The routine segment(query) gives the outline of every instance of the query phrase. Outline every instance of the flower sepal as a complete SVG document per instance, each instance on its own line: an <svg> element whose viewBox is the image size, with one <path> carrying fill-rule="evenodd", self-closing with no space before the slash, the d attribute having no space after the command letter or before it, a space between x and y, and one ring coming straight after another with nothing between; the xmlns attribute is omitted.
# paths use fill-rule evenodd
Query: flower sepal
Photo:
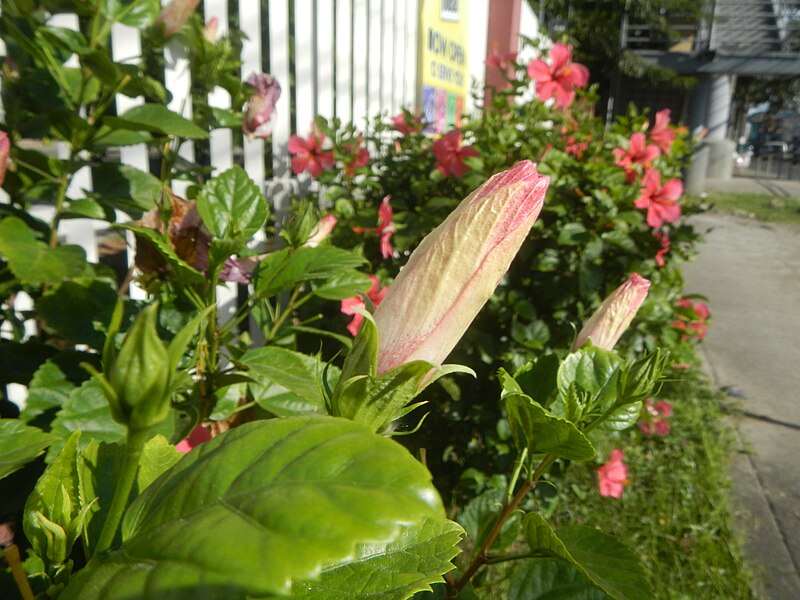
<svg viewBox="0 0 800 600"><path fill-rule="evenodd" d="M425 402L410 404L426 387L443 376L455 373L466 373L476 376L473 370L461 365L438 365L422 360L417 360L402 364L387 372L377 375L378 332L371 314L365 309L353 309L364 317L357 336L344 362L341 377L333 392L330 405L332 415L358 421L378 432L391 432L391 423Z"/></svg>

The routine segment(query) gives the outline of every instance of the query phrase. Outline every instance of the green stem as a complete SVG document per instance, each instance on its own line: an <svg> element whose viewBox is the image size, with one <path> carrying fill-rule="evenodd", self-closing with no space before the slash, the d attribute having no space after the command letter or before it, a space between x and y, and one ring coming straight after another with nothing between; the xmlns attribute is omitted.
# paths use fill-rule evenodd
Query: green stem
<svg viewBox="0 0 800 600"><path fill-rule="evenodd" d="M58 243L58 228L66 197L66 192L69 182L69 176L65 174L59 178L59 183L55 205L55 210L51 221L50 228L51 228L49 246L54 249Z"/></svg>
<svg viewBox="0 0 800 600"><path fill-rule="evenodd" d="M104 552L109 549L115 537L125 510L138 472L139 462L147 437L148 430L129 430L128 432L124 458L114 494L99 538L93 554Z"/></svg>
<svg viewBox="0 0 800 600"><path fill-rule="evenodd" d="M297 286L293 292L285 308L274 322L267 337L267 341L271 341L278 332L280 328L286 320L298 306L305 302L309 298L305 298L298 302L298 297L303 286Z"/></svg>

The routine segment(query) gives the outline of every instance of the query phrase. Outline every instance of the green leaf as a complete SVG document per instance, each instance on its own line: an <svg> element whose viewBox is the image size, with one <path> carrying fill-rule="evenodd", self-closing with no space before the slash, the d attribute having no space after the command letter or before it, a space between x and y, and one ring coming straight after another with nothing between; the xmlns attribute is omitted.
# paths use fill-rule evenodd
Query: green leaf
<svg viewBox="0 0 800 600"><path fill-rule="evenodd" d="M105 162L93 168L92 175L94 184L91 196L98 202L107 207L122 210L131 215L136 217L154 207L162 191L162 183L155 177L132 166L116 163Z"/></svg>
<svg viewBox="0 0 800 600"><path fill-rule="evenodd" d="M501 511L505 497L505 488L491 488L469 501L459 517L459 521L463 526L473 547L480 548L493 528ZM515 512L504 524L492 547L493 551L500 551L507 548L515 542L520 532L521 524L521 516L519 512Z"/></svg>
<svg viewBox="0 0 800 600"><path fill-rule="evenodd" d="M562 560L554 559L532 559L520 563L513 571L509 589L508 600L608 600L608 595L595 587L572 564Z"/></svg>
<svg viewBox="0 0 800 600"><path fill-rule="evenodd" d="M330 246L289 248L270 254L260 262L255 274L254 283L256 293L261 296L270 296L289 290L305 282L330 278L341 272L360 267L366 263L365 259L349 251Z"/></svg>
<svg viewBox="0 0 800 600"><path fill-rule="evenodd" d="M49 361L41 365L34 374L29 386L27 398L23 409L20 414L20 419L26 422L30 422L36 417L50 409L63 406L66 402L70 394L75 387L66 377L57 365Z"/></svg>
<svg viewBox="0 0 800 600"><path fill-rule="evenodd" d="M86 218L110 221L115 221L115 216L111 213L107 212L99 202L88 198L83 198L70 201L66 209L62 214L62 218Z"/></svg>
<svg viewBox="0 0 800 600"><path fill-rule="evenodd" d="M197 197L197 209L204 223L214 237L226 239L249 238L264 225L268 212L266 200L258 186L238 164L208 181Z"/></svg>
<svg viewBox="0 0 800 600"><path fill-rule="evenodd" d="M214 107L211 107L210 110L215 122L215 126L221 128L227 128L240 127L242 123L242 114L233 110Z"/></svg>
<svg viewBox="0 0 800 600"><path fill-rule="evenodd" d="M545 408L557 386L557 375L560 364L558 356L552 353L548 353L539 356L536 360L529 363L514 373L514 378L523 392Z"/></svg>
<svg viewBox="0 0 800 600"><path fill-rule="evenodd" d="M454 568L450 561L459 553L458 544L463 533L462 527L451 521L439 521L428 519L421 526L404 528L397 540L388 544L376 545L370 544L360 547L353 562L323 572L318 581L307 581L295 582L292 588L292 599L336 600L374 598L404 600L416 592L431 589L430 584L442 582L442 574Z"/></svg>
<svg viewBox="0 0 800 600"><path fill-rule="evenodd" d="M105 341L105 334L118 296L116 290L115 282L103 279L78 278L68 281L45 293L36 305L46 330L73 342L86 344L95 349L102 349Z"/></svg>
<svg viewBox="0 0 800 600"><path fill-rule="evenodd" d="M561 394L565 394L571 385L575 385L579 391L585 391L588 396L586 411L604 412L612 407L617 399L617 383L622 363L618 356L611 352L588 345L583 347L578 351L570 354L563 360L558 373L558 388Z"/></svg>
<svg viewBox="0 0 800 600"><path fill-rule="evenodd" d="M314 413L323 414L327 413L323 390L322 379L325 365L318 358L278 347L263 347L248 351L240 358L240 362L249 369L247 374L255 381L249 385L255 401L263 408L279 416L283 416ZM328 384L332 389L338 377L338 368L328 367Z"/></svg>
<svg viewBox="0 0 800 600"><path fill-rule="evenodd" d="M564 560L572 564L595 585L617 600L650 600L653 595L644 572L636 556L615 538L590 527L578 526L563 527L555 533L538 513L530 513L525 517L524 526L526 539L532 551L541 551L548 555Z"/></svg>
<svg viewBox="0 0 800 600"><path fill-rule="evenodd" d="M642 402L639 401L622 405L613 409L600 424L599 428L609 431L622 431L631 427L636 424L639 419L642 408Z"/></svg>
<svg viewBox="0 0 800 600"><path fill-rule="evenodd" d="M122 442L125 438L127 430L124 426L113 420L108 402L100 386L95 380L91 379L72 391L68 399L52 423L52 432L66 439L73 432L80 430L83 434L82 441L84 445L93 439L99 442ZM56 444L53 451L57 450L60 444Z"/></svg>
<svg viewBox="0 0 800 600"><path fill-rule="evenodd" d="M24 221L16 217L8 217L0 220L0 253L7 262L15 277L24 285L56 285L65 279L79 276L85 269L86 259L84 250L77 246L65 245L51 248L37 239Z"/></svg>
<svg viewBox="0 0 800 600"><path fill-rule="evenodd" d="M101 10L104 17L111 22L119 22L125 25L136 28L143 28L151 24L156 18L161 7L159 0L102 0L100 3Z"/></svg>
<svg viewBox="0 0 800 600"><path fill-rule="evenodd" d="M137 474L137 486L140 493L143 491L154 481L177 462L183 455L176 450L175 446L169 443L163 435L156 435L146 442L141 456L139 462L139 470Z"/></svg>
<svg viewBox="0 0 800 600"><path fill-rule="evenodd" d="M355 296L360 292L366 292L372 287L372 282L366 274L353 270L343 271L315 286L313 292L318 297L330 300L341 300Z"/></svg>
<svg viewBox="0 0 800 600"><path fill-rule="evenodd" d="M572 422L552 414L524 394L506 394L504 397L509 425L516 444L520 448L527 448L530 454L554 454L559 457L577 461L585 461L594 458L595 451L592 445L581 431Z"/></svg>
<svg viewBox="0 0 800 600"><path fill-rule="evenodd" d="M603 240L632 254L638 254L638 249L633 239L625 231L619 230L613 230L602 235Z"/></svg>
<svg viewBox="0 0 800 600"><path fill-rule="evenodd" d="M559 229L558 244L561 245L573 246L584 245L589 239L589 235L586 229L582 224L576 223L567 223Z"/></svg>
<svg viewBox="0 0 800 600"><path fill-rule="evenodd" d="M58 438L37 428L28 426L17 419L0 419L0 479L14 472L38 456L52 443Z"/></svg>
<svg viewBox="0 0 800 600"><path fill-rule="evenodd" d="M208 138L208 133L189 120L161 105L149 103L133 107L119 117L105 117L105 123L110 126L116 128L130 129L135 131L144 130L176 137L194 139L204 139Z"/></svg>
<svg viewBox="0 0 800 600"><path fill-rule="evenodd" d="M167 597L176 600L212 597L243 599L248 596L284 595L290 592L292 581L315 579L324 571L356 561L358 551L368 545L400 544L405 531L423 528L426 522L445 523L444 509L427 470L401 446L350 421L326 417L291 417L250 423L228 431L192 450L158 479L129 507L123 522L123 544L121 550L94 557L80 573L71 579L60 600L116 600L135 597Z"/></svg>

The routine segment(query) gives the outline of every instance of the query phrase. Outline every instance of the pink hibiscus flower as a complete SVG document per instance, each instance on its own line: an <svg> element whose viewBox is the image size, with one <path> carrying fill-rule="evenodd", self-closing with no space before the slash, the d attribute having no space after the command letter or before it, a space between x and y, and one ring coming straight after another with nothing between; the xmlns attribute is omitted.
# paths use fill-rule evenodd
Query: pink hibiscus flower
<svg viewBox="0 0 800 600"><path fill-rule="evenodd" d="M664 437L668 435L670 431L670 425L668 418L673 414L673 406L667 401L661 401L655 402L651 399L646 399L643 411L643 418L638 424L641 432L645 435L655 435L660 437Z"/></svg>
<svg viewBox="0 0 800 600"><path fill-rule="evenodd" d="M0 186L4 181L5 175L10 152L10 141L7 134L0 130Z"/></svg>
<svg viewBox="0 0 800 600"><path fill-rule="evenodd" d="M682 298L675 303L678 310L678 318L672 323L672 327L682 332L681 339L685 341L693 337L698 341L703 339L707 333L708 323L710 316L710 309L706 303L698 301L693 301L687 298Z"/></svg>
<svg viewBox="0 0 800 600"><path fill-rule="evenodd" d="M575 89L587 85L589 78L589 70L583 65L572 62L572 50L568 45L557 43L549 51L550 65L540 59L533 60L528 64L527 71L529 77L536 82L536 93L540 100L546 101L555 95L557 106L568 107L573 101L575 97Z"/></svg>
<svg viewBox="0 0 800 600"><path fill-rule="evenodd" d="M344 165L344 171L347 176L352 178L355 174L355 169L366 165L369 161L370 156L367 150L363 145L363 139L361 135L359 135L356 141L355 145L349 144L343 144L345 151L355 156L354 160Z"/></svg>
<svg viewBox="0 0 800 600"><path fill-rule="evenodd" d="M668 154L675 137L675 133L670 126L670 109L664 109L656 113L654 126L650 129L649 136L652 142L656 144L664 154Z"/></svg>
<svg viewBox="0 0 800 600"><path fill-rule="evenodd" d="M391 195L386 195L378 209L379 226L374 228L353 227L353 232L360 233L374 232L380 239L380 249L383 259L387 259L394 255L394 249L391 244L391 238L394 232L393 213L390 203Z"/></svg>
<svg viewBox="0 0 800 600"><path fill-rule="evenodd" d="M391 120L392 128L404 135L408 135L414 133L420 133L422 130L422 120L420 116L412 116L405 112L392 116Z"/></svg>
<svg viewBox="0 0 800 600"><path fill-rule="evenodd" d="M294 173L299 174L307 170L312 177L317 177L324 171L333 166L335 162L332 152L322 150L322 146L326 136L315 128L309 135L307 139L304 139L299 136L292 136L289 141L287 147L290 153L294 155L291 160L291 166Z"/></svg>
<svg viewBox="0 0 800 600"><path fill-rule="evenodd" d="M361 309L365 308L365 302L361 296L357 296L341 300L341 312L346 315L353 315L353 318L346 328L354 338L356 336L363 320L363 315L355 311L356 308ZM372 287L365 293L375 307L379 306L388 291L389 287L381 287L379 279L375 276L370 274L368 276L372 282Z"/></svg>
<svg viewBox="0 0 800 600"><path fill-rule="evenodd" d="M494 50L485 60L485 64L488 66L497 68L505 72L509 67L512 61L516 60L517 56L517 52L509 52L502 55Z"/></svg>
<svg viewBox="0 0 800 600"><path fill-rule="evenodd" d="M205 427L201 425L197 425L190 433L187 437L176 445L176 451L183 453L187 453L193 448L213 438L212 437L211 432Z"/></svg>
<svg viewBox="0 0 800 600"><path fill-rule="evenodd" d="M661 154L658 147L654 144L647 145L645 134L641 132L636 132L631 135L628 149L620 148L613 149L612 152L616 158L615 164L623 168L626 174L626 180L630 183L635 180L637 173L633 167L637 165L644 169L649 169L652 165L652 161Z"/></svg>
<svg viewBox="0 0 800 600"><path fill-rule="evenodd" d="M662 187L659 170L647 169L642 181L643 185L640 191L640 195L633 203L638 208L647 210L646 222L650 227L659 228L665 223L675 223L681 216L681 208L677 201L683 190L683 183L678 179L670 179Z"/></svg>
<svg viewBox="0 0 800 600"><path fill-rule="evenodd" d="M665 267L665 260L664 256L670 251L671 241L668 233L657 231L653 233L655 237L660 243L662 248L656 252L655 259L656 262L659 267Z"/></svg>
<svg viewBox="0 0 800 600"><path fill-rule="evenodd" d="M624 456L622 450L618 449L614 449L611 454L609 461L597 469L599 481L599 492L601 496L608 497L621 498L625 486L629 484L628 473L628 469L623 460Z"/></svg>
<svg viewBox="0 0 800 600"><path fill-rule="evenodd" d="M445 176L451 175L455 177L461 177L469 170L468 166L463 162L465 158L478 156L478 152L474 148L467 146L463 146L463 133L456 129L454 129L445 134L440 138L432 143L432 151L436 159L436 168Z"/></svg>

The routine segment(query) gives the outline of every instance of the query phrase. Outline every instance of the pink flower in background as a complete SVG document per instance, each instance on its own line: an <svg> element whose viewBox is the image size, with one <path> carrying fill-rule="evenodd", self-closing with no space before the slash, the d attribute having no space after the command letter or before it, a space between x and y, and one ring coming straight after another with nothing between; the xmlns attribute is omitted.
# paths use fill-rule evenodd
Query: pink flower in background
<svg viewBox="0 0 800 600"><path fill-rule="evenodd" d="M353 315L353 318L346 328L354 338L356 336L363 320L363 315L355 311L356 308L363 309L366 307L363 297L357 296L356 297L348 298L341 301L341 312L346 315ZM375 275L368 275L373 284L366 294L376 309L380 304L390 287L380 287L380 281Z"/></svg>
<svg viewBox="0 0 800 600"><path fill-rule="evenodd" d="M10 141L7 134L0 130L0 186L4 182L10 151Z"/></svg>
<svg viewBox="0 0 800 600"><path fill-rule="evenodd" d="M611 454L609 461L597 469L599 481L599 492L602 497L609 497L620 498L624 492L624 487L630 483L628 476L628 469L623 461L624 457L623 451L619 449L614 449Z"/></svg>
<svg viewBox="0 0 800 600"><path fill-rule="evenodd" d="M589 78L589 70L583 65L572 62L572 49L568 45L557 43L549 51L550 65L540 59L533 60L528 64L527 71L529 77L536 82L536 93L540 100L546 101L555 95L557 106L567 107L573 102L575 95L575 89L587 85Z"/></svg>
<svg viewBox="0 0 800 600"><path fill-rule="evenodd" d="M569 136L564 140L566 141L565 152L574 156L577 158L581 158L583 154L587 149L589 144L589 140L580 142L573 136ZM591 139L591 136L588 138Z"/></svg>
<svg viewBox="0 0 800 600"><path fill-rule="evenodd" d="M315 129L309 135L307 139L304 139L299 136L292 136L289 141L287 147L290 153L294 155L291 160L292 169L295 174L299 174L307 170L312 177L317 177L323 172L333 166L335 162L332 152L322 150L322 146L326 138L323 133Z"/></svg>
<svg viewBox="0 0 800 600"><path fill-rule="evenodd" d="M391 195L386 195L378 209L379 226L374 228L366 228L357 226L352 228L354 232L361 233L374 232L380 239L380 249L383 259L387 259L394 256L394 250L390 241L394 231L393 215L393 211L390 204Z"/></svg>
<svg viewBox="0 0 800 600"><path fill-rule="evenodd" d="M461 177L469 170L468 166L464 163L464 158L478 156L478 152L474 148L467 146L463 146L463 133L455 128L433 142L432 151L436 159L436 168L445 176L451 175L455 177Z"/></svg>
<svg viewBox="0 0 800 600"><path fill-rule="evenodd" d="M349 144L343 144L345 151L356 156L353 161L348 163L344 166L344 172L349 177L353 177L355 174L355 169L366 165L369 161L370 156L367 150L363 145L363 139L360 134L356 141L355 145Z"/></svg>
<svg viewBox="0 0 800 600"><path fill-rule="evenodd" d="M654 233L655 238L660 242L661 248L656 252L655 259L656 262L659 267L665 267L665 260L664 256L670 251L671 245L671 241L668 233L664 232L656 231Z"/></svg>
<svg viewBox="0 0 800 600"><path fill-rule="evenodd" d="M197 425L190 433L188 437L183 440L176 445L176 451L183 453L188 453L193 448L213 438L209 430L205 427L201 425Z"/></svg>
<svg viewBox="0 0 800 600"><path fill-rule="evenodd" d="M662 187L659 171L651 169L646 171L642 181L643 185L640 191L640 196L634 201L634 205L638 208L647 210L646 222L650 227L659 228L665 223L673 223L681 218L681 208L677 201L683 191L683 183L678 179L670 179Z"/></svg>
<svg viewBox="0 0 800 600"><path fill-rule="evenodd" d="M208 20L206 24L203 29L203 36L206 40L212 44L215 43L218 35L219 23L219 18L215 16Z"/></svg>
<svg viewBox="0 0 800 600"><path fill-rule="evenodd" d="M488 66L497 68L505 72L509 67L512 61L516 60L517 56L517 52L509 52L502 55L497 52L493 52L485 59L485 64Z"/></svg>
<svg viewBox="0 0 800 600"><path fill-rule="evenodd" d="M650 281L633 272L628 279L609 296L605 300L589 319L579 333L573 346L573 350L578 349L590 339L594 346L606 350L612 350L621 336L629 326L646 297L650 286Z"/></svg>
<svg viewBox="0 0 800 600"><path fill-rule="evenodd" d="M652 165L652 161L661 154L659 148L655 144L647 145L645 134L641 132L636 132L631 135L628 149L618 148L613 149L612 152L616 158L615 164L623 168L626 174L626 180L630 183L635 180L637 173L634 169L634 165L638 165L644 169L649 169Z"/></svg>
<svg viewBox="0 0 800 600"><path fill-rule="evenodd" d="M244 83L253 88L252 92L244 111L242 128L244 133L251 139L254 137L267 140L271 135L273 125L276 115L275 107L281 94L281 86L273 76L263 73L253 73Z"/></svg>
<svg viewBox="0 0 800 600"><path fill-rule="evenodd" d="M462 201L446 219L421 242L399 274L375 315L379 341L377 373L382 374L410 361L421 360L440 365L462 336L481 308L493 293L528 234L540 211L549 182L549 177L539 175L535 165L529 161L523 161L506 171L495 175Z"/></svg>
<svg viewBox="0 0 800 600"><path fill-rule="evenodd" d="M693 337L698 341L703 339L707 333L708 321L710 317L710 310L706 303L699 301L693 301L687 298L682 298L675 303L678 310L678 318L672 323L672 327L682 332L681 339L685 341Z"/></svg>
<svg viewBox="0 0 800 600"><path fill-rule="evenodd" d="M643 418L638 424L641 432L645 435L655 435L660 437L664 437L668 435L670 431L670 425L668 418L673 414L673 406L667 401L661 401L655 402L651 399L646 399L643 411Z"/></svg>
<svg viewBox="0 0 800 600"><path fill-rule="evenodd" d="M650 138L660 149L664 154L668 154L675 137L675 133L670 126L670 109L664 109L656 113L655 118L655 122L649 133Z"/></svg>
<svg viewBox="0 0 800 600"><path fill-rule="evenodd" d="M404 135L420 133L422 130L422 120L420 116L412 116L404 112L391 117L392 127Z"/></svg>
<svg viewBox="0 0 800 600"><path fill-rule="evenodd" d="M162 10L159 15L156 22L163 24L165 36L170 37L179 31L199 5L199 0L171 0Z"/></svg>

